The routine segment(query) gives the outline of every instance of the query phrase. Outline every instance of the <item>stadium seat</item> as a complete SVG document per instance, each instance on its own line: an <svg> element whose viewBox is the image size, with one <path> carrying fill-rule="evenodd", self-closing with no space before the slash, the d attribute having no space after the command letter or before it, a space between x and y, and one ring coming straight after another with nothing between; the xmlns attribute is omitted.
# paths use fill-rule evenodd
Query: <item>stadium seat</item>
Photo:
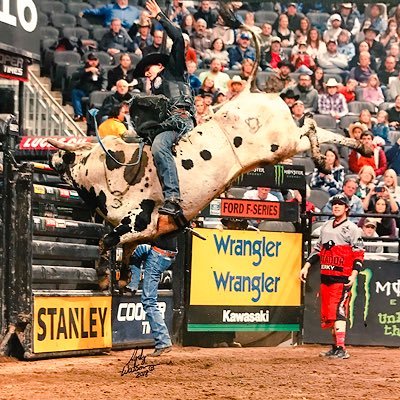
<svg viewBox="0 0 400 400"><path fill-rule="evenodd" d="M261 10L255 12L255 22L258 24L262 24L266 22L273 24L277 18L278 16L278 14L276 12L272 11Z"/></svg>
<svg viewBox="0 0 400 400"><path fill-rule="evenodd" d="M329 193L321 189L317 189L313 188L312 189L310 193L310 197L307 199L313 204L321 210L328 201L330 197Z"/></svg>
<svg viewBox="0 0 400 400"><path fill-rule="evenodd" d="M328 149L332 149L336 151L339 155L339 152L337 146L335 144L327 143L323 143L319 145L321 146L320 147L321 153L325 154L325 153Z"/></svg>
<svg viewBox="0 0 400 400"><path fill-rule="evenodd" d="M63 37L69 38L74 37L83 40L89 39L89 32L87 29L80 27L66 27L62 29Z"/></svg>
<svg viewBox="0 0 400 400"><path fill-rule="evenodd" d="M307 17L310 21L311 24L321 31L325 30L327 22L330 16L331 15L327 13L313 12L308 12Z"/></svg>
<svg viewBox="0 0 400 400"><path fill-rule="evenodd" d="M319 127L330 130L336 130L337 126L336 119L329 115L315 114L314 114L313 118Z"/></svg>
<svg viewBox="0 0 400 400"><path fill-rule="evenodd" d="M79 69L82 64L80 63L78 64L72 64L66 65L61 78L61 85L62 101L62 105L65 105L71 101L71 91L75 84L77 80L77 73Z"/></svg>
<svg viewBox="0 0 400 400"><path fill-rule="evenodd" d="M358 115L344 115L340 120L340 121L339 125L341 129L348 129L348 128L350 124L355 122L359 120Z"/></svg>
<svg viewBox="0 0 400 400"><path fill-rule="evenodd" d="M364 88L360 87L356 87L355 90L356 97L356 101L361 101L361 102L365 101L363 97Z"/></svg>
<svg viewBox="0 0 400 400"><path fill-rule="evenodd" d="M76 25L76 19L73 15L67 14L54 13L50 15L51 24L55 27L61 29L65 27L75 27Z"/></svg>
<svg viewBox="0 0 400 400"><path fill-rule="evenodd" d="M92 38L98 42L100 42L102 38L106 33L110 31L110 29L106 27L102 27L101 26L97 27L94 27L92 33Z"/></svg>
<svg viewBox="0 0 400 400"><path fill-rule="evenodd" d="M281 232L296 232L295 226L291 222L275 221L263 221L259 224L258 228L262 231Z"/></svg>
<svg viewBox="0 0 400 400"><path fill-rule="evenodd" d="M67 65L72 64L78 64L81 62L81 58L80 54L74 51L56 51L54 54L53 63L50 76L51 82L51 86L52 90L61 88L61 83L64 72Z"/></svg>
<svg viewBox="0 0 400 400"><path fill-rule="evenodd" d="M49 21L47 14L40 11L38 13L38 22L39 26L44 26L48 25Z"/></svg>
<svg viewBox="0 0 400 400"><path fill-rule="evenodd" d="M128 53L132 63L132 66L135 67L141 59L142 57L139 55L132 53ZM113 64L118 65L119 63L120 55L122 54L118 53L120 54L115 54L113 57Z"/></svg>
<svg viewBox="0 0 400 400"><path fill-rule="evenodd" d="M89 96L89 100L90 108L97 108L99 109L102 105L105 98L114 93L111 91L92 91Z"/></svg>
<svg viewBox="0 0 400 400"><path fill-rule="evenodd" d="M297 157L297 156L293 158L293 165L301 165L305 167L305 173L308 174L309 174L313 172L315 167L314 163L311 158L305 157Z"/></svg>
<svg viewBox="0 0 400 400"><path fill-rule="evenodd" d="M97 52L88 52L84 54L83 59L86 62L88 54L93 53L98 57L100 64L101 65L105 66L110 65L112 60L113 60L108 53L101 51Z"/></svg>
<svg viewBox="0 0 400 400"><path fill-rule="evenodd" d="M384 110L386 111L394 106L394 103L392 102L384 102L382 103L378 106L379 110Z"/></svg>
<svg viewBox="0 0 400 400"><path fill-rule="evenodd" d="M395 144L400 137L400 131L390 131L389 134L389 139L392 145Z"/></svg>
<svg viewBox="0 0 400 400"><path fill-rule="evenodd" d="M349 113L357 114L358 115L362 110L366 109L370 111L371 113L375 113L376 111L376 106L373 104L369 102L359 101L354 101L349 103L348 102Z"/></svg>
<svg viewBox="0 0 400 400"><path fill-rule="evenodd" d="M344 167L345 173L349 171L349 164L347 160L349 159L347 158L348 159L342 158L340 158L340 164Z"/></svg>
<svg viewBox="0 0 400 400"><path fill-rule="evenodd" d="M92 5L88 4L89 3L77 2L71 2L67 4L67 12L72 15L77 16L78 16L81 11L88 8L92 8Z"/></svg>
<svg viewBox="0 0 400 400"><path fill-rule="evenodd" d="M59 31L55 27L49 26L41 26L40 29L40 38L41 40L48 39L53 39L53 41L56 41L58 39L59 35Z"/></svg>
<svg viewBox="0 0 400 400"><path fill-rule="evenodd" d="M249 11L248 10L244 10L240 9L241 10L238 10L235 12L236 14L241 16L243 19L244 20L246 15Z"/></svg>
<svg viewBox="0 0 400 400"><path fill-rule="evenodd" d="M262 10L269 11L274 11L274 3L272 2L262 2L260 6Z"/></svg>
<svg viewBox="0 0 400 400"><path fill-rule="evenodd" d="M53 13L61 13L59 14L65 13L66 9L65 5L62 2L58 1L40 1L39 4L40 10L48 15L52 14Z"/></svg>

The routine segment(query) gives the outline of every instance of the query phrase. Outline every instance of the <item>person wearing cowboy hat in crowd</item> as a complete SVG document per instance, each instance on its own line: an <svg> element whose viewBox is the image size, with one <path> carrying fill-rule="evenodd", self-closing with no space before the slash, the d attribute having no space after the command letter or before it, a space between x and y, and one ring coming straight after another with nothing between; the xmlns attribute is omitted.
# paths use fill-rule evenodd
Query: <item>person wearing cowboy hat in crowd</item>
<svg viewBox="0 0 400 400"><path fill-rule="evenodd" d="M226 95L227 100L232 100L235 98L242 92L246 85L246 82L241 79L239 75L234 75L233 78L229 80L227 85L228 87L228 91Z"/></svg>
<svg viewBox="0 0 400 400"><path fill-rule="evenodd" d="M282 92L280 95L280 96L290 109L291 109L294 104L299 98L300 96L295 94L293 90L292 89L288 89L286 92Z"/></svg>
<svg viewBox="0 0 400 400"><path fill-rule="evenodd" d="M346 100L344 96L340 93L338 93L338 88L339 84L335 78L329 78L326 84L326 93L319 96L318 105L318 109L320 114L326 115L330 115L337 120L338 120L349 112Z"/></svg>
<svg viewBox="0 0 400 400"><path fill-rule="evenodd" d="M307 52L307 48L308 46L306 40L300 40L298 43L298 51L294 54L293 54L291 58L291 62L294 66L295 72L300 73L307 73L312 74L312 71L316 68L316 64L314 60Z"/></svg>
<svg viewBox="0 0 400 400"><path fill-rule="evenodd" d="M340 5L340 9L339 13L342 19L341 26L342 29L345 29L351 33L352 37L354 37L360 32L361 26L360 20L358 19L357 15L353 11L353 5L350 1L349 3L343 3Z"/></svg>
<svg viewBox="0 0 400 400"><path fill-rule="evenodd" d="M149 17L143 14L140 19L138 23L138 33L133 39L134 44L136 49L135 54L142 54L143 50L147 47L153 44L153 38L151 34L151 27L152 25Z"/></svg>
<svg viewBox="0 0 400 400"><path fill-rule="evenodd" d="M371 26L369 21L365 21L363 30L364 36L364 41L368 44L371 57L375 59L375 61L379 63L386 58L386 52L385 48L382 43L377 40L376 39L379 34L379 31Z"/></svg>
<svg viewBox="0 0 400 400"><path fill-rule="evenodd" d="M362 133L367 131L368 129L367 125L357 121L357 122L350 124L348 129L348 133L351 139L352 138L353 138L357 140L360 140L361 136Z"/></svg>
<svg viewBox="0 0 400 400"><path fill-rule="evenodd" d="M270 93L279 93L290 86L293 86L295 83L289 74L294 71L294 67L288 60L283 60L278 63L278 70L275 75L271 75L267 78L265 86L265 92Z"/></svg>
<svg viewBox="0 0 400 400"><path fill-rule="evenodd" d="M335 13L329 17L327 24L328 26L331 25L331 28L328 29L324 31L323 35L323 39L326 44L330 40L338 41L337 40L342 29L341 26L342 20L341 16L339 14Z"/></svg>
<svg viewBox="0 0 400 400"><path fill-rule="evenodd" d="M378 35L382 33L386 30L387 24L386 6L383 4L376 4L372 3L367 6L365 13L366 17L364 21L364 25L365 27L365 22L369 22L369 26L378 32Z"/></svg>
<svg viewBox="0 0 400 400"><path fill-rule="evenodd" d="M190 86L187 80L187 73L185 59L185 45L181 30L175 26L163 13L155 0L148 0L146 5L151 17L157 20L163 27L173 43L170 55L158 53L149 54L138 63L134 72L136 78L146 76L150 82L150 90L153 95L165 95L168 99L169 117L156 127L158 133L153 140L152 151L154 161L162 187L164 198L164 205L159 209L159 213L170 215L174 217L182 215L180 203L181 199L178 176L172 150L173 145L179 141L186 133L193 129L195 116L194 100Z"/></svg>
<svg viewBox="0 0 400 400"><path fill-rule="evenodd" d="M349 168L352 173L358 174L360 170L364 165L368 165L372 166L374 170L377 177L381 176L387 168L387 161L386 156L382 148L377 140L374 141L374 136L372 132L367 130L362 133L360 137L360 141L364 146L369 148L373 151L373 155L367 157L361 155L354 150L351 150L349 157Z"/></svg>

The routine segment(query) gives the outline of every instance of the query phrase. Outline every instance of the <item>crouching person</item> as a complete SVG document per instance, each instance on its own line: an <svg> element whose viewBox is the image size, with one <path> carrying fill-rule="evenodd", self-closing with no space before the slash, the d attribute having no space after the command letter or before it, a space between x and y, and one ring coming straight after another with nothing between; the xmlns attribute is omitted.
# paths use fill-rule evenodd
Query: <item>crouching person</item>
<svg viewBox="0 0 400 400"><path fill-rule="evenodd" d="M346 323L351 293L351 288L355 281L357 276L363 265L364 253L361 237L361 232L355 224L347 219L350 208L350 204L347 196L340 194L331 198L333 219L326 222L321 228L321 233L318 241L300 273L300 279L305 283L310 266L319 260L321 268L321 283L320 290L321 312L321 328L326 329L332 329L333 342L332 349L319 355L326 357L345 359L350 357L345 347Z"/></svg>

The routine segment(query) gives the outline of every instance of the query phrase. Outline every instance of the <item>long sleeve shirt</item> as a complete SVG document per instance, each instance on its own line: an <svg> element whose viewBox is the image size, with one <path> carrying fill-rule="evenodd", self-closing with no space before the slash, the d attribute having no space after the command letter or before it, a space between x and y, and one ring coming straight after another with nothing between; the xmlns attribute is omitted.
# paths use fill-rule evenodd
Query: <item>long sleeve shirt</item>
<svg viewBox="0 0 400 400"><path fill-rule="evenodd" d="M133 41L125 30L120 30L120 32L116 33L111 30L105 34L102 38L99 44L99 49L103 51L107 52L108 49L116 49L122 52L133 51Z"/></svg>
<svg viewBox="0 0 400 400"><path fill-rule="evenodd" d="M348 114L348 108L346 100L344 96L340 93L337 93L332 96L328 94L324 94L319 96L318 103L318 109L320 114L330 115L333 113L337 114L339 117L343 117L344 115Z"/></svg>
<svg viewBox="0 0 400 400"><path fill-rule="evenodd" d="M334 167L329 175L320 176L318 169L314 169L310 184L311 188L320 188L326 191L329 191L329 189L334 188L338 190L338 193L342 191L345 175L344 166L337 166L339 167Z"/></svg>
<svg viewBox="0 0 400 400"><path fill-rule="evenodd" d="M374 155L369 157L364 157L359 154L354 150L351 151L349 155L349 169L354 173L358 173L363 166L367 165L372 166L375 172L376 176L383 175L387 168L387 162L386 157L384 151L380 148L374 148Z"/></svg>
<svg viewBox="0 0 400 400"><path fill-rule="evenodd" d="M364 210L361 199L356 196L354 194L350 200L350 211L349 216L350 214L349 220L357 224L360 218L361 217L353 217L350 215L355 214L364 214ZM332 213L332 205L330 201L332 199L330 199L322 209L322 213ZM327 219L330 217L322 217L322 219Z"/></svg>

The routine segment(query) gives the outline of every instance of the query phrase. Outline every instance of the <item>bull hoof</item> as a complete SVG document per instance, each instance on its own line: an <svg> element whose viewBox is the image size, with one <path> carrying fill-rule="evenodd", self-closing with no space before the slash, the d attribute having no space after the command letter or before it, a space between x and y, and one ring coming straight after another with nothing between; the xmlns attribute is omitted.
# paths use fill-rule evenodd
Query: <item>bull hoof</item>
<svg viewBox="0 0 400 400"><path fill-rule="evenodd" d="M129 281L120 279L121 280L118 280L117 284L119 289L123 289L129 284L130 280Z"/></svg>

